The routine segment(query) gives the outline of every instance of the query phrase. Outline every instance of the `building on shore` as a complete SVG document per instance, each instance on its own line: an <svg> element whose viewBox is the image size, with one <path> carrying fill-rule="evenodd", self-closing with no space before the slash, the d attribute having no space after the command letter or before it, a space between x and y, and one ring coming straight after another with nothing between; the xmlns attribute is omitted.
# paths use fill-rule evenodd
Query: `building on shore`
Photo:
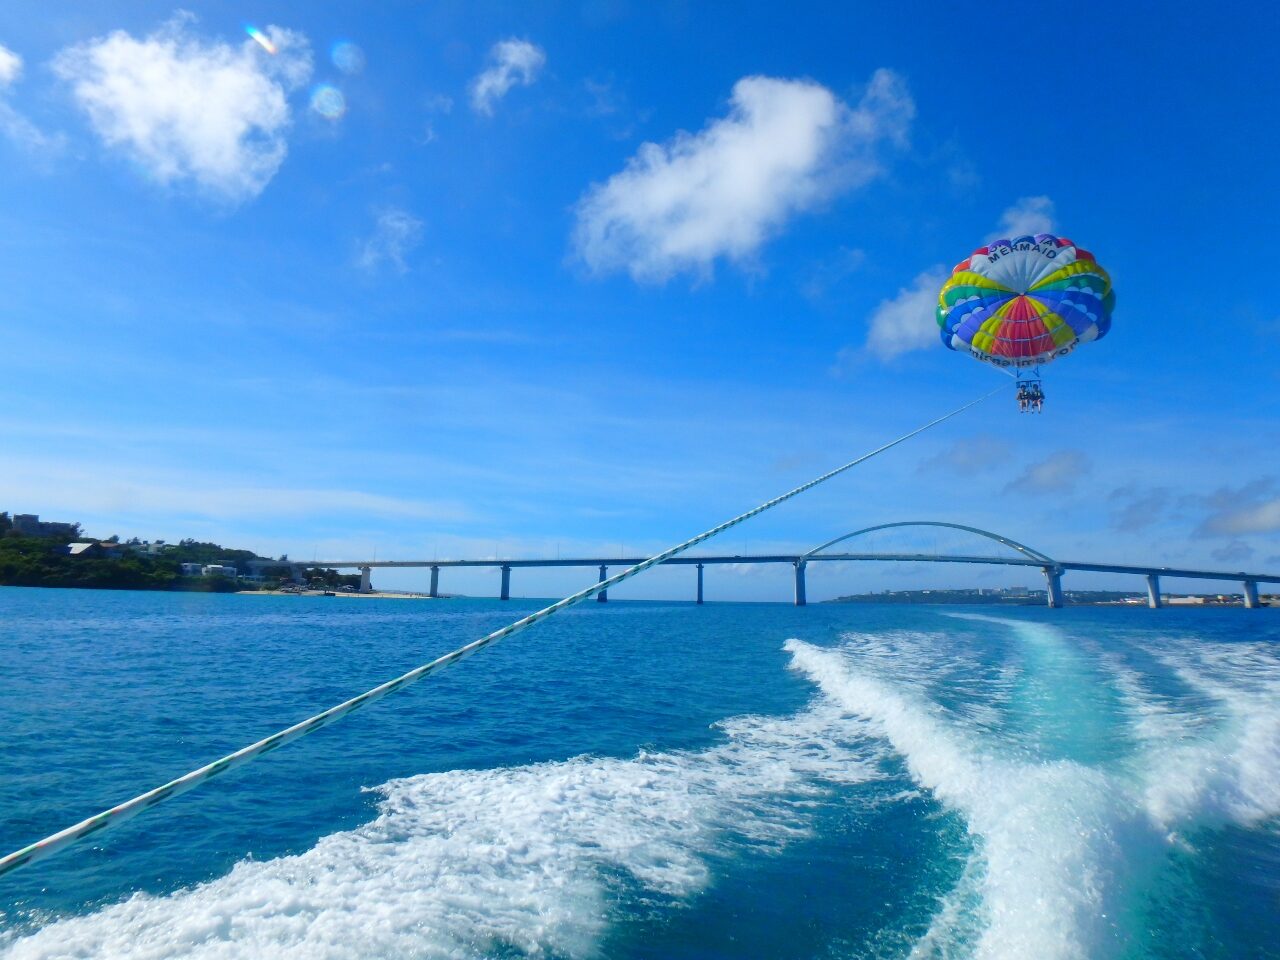
<svg viewBox="0 0 1280 960"><path fill-rule="evenodd" d="M71 542L61 551L70 556L100 559L118 559L122 554L118 544L108 541Z"/></svg>
<svg viewBox="0 0 1280 960"><path fill-rule="evenodd" d="M40 521L39 516L34 514L14 514L12 518L12 530L24 536L37 537L74 537L79 533L78 524L48 521Z"/></svg>

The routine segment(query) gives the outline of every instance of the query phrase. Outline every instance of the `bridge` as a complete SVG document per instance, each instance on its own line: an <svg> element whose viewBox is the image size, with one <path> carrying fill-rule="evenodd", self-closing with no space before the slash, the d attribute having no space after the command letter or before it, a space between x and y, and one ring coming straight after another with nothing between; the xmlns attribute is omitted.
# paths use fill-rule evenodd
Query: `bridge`
<svg viewBox="0 0 1280 960"><path fill-rule="evenodd" d="M974 527L949 522L915 520L881 524L852 531L799 554L676 556L664 564L696 567L696 604L704 603L704 567L723 564L781 564L793 567L795 606L807 605L806 573L809 563L862 561L895 562L957 563L1039 568L1046 581L1047 606L1059 609L1063 604L1062 576L1071 571L1133 575L1145 578L1149 607L1160 608L1163 604L1160 583L1162 577L1235 582L1241 583L1245 608L1259 608L1258 583L1280 584L1280 574L1272 574L1057 560L1016 540ZM429 568L430 574L429 597L439 597L440 570L446 568L477 567L497 569L500 573L499 599L510 600L511 571L517 568L598 567L599 582L607 579L609 567L630 567L648 558L617 556L543 559L534 558L427 560L318 560L309 562L258 560L247 561L251 568L288 567L297 581L306 568L359 569L361 576L361 592L371 592L371 573L374 568ZM831 548L879 530L916 527L953 529L973 534L1009 548L1016 556L989 556L954 554L859 552L827 552ZM596 595L599 602L607 602L607 590Z"/></svg>

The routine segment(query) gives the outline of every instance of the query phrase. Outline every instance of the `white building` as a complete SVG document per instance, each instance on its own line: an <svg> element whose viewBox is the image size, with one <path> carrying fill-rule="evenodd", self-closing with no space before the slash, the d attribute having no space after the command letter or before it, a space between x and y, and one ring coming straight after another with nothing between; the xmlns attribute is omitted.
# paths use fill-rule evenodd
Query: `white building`
<svg viewBox="0 0 1280 960"><path fill-rule="evenodd" d="M225 576L233 579L237 578L237 568L233 565L227 565L211 564L203 566L202 571L202 576Z"/></svg>

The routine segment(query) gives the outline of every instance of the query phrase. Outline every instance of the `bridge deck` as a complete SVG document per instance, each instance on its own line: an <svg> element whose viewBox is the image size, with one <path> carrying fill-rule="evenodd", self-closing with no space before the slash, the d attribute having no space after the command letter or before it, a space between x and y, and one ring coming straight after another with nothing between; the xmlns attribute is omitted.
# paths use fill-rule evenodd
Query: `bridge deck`
<svg viewBox="0 0 1280 960"><path fill-rule="evenodd" d="M998 557L967 555L940 555L909 553L894 554L876 553L842 553L809 555L772 554L750 555L680 556L664 562L671 565L692 565L785 563L832 561L865 562L871 561L988 564L1057 569L1061 571L1097 572L1242 582L1280 583L1280 574L1253 573L1242 571L1215 571L1157 566L1143 566L1072 561L1059 561L1049 564L1024 557ZM631 566L644 561L646 557L600 557L596 558L511 558L477 559L262 561L254 562L258 566L279 566L333 568L431 568L459 567L506 568Z"/></svg>

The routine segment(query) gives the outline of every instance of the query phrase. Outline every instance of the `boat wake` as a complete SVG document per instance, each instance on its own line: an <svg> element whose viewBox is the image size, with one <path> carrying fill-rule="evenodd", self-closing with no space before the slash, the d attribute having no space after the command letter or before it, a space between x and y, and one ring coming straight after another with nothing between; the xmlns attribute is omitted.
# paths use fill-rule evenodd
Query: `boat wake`
<svg viewBox="0 0 1280 960"><path fill-rule="evenodd" d="M611 915L611 901L623 896L672 901L695 894L709 883L708 855L738 846L774 851L811 832L811 802L838 787L876 776L867 746L849 741L841 709L821 702L790 718L743 717L722 724L726 742L701 752L644 753L631 759L587 758L500 769L451 771L396 780L382 785L378 817L364 826L325 837L304 854L263 862L243 861L224 877L165 896L138 895L89 915L64 919L8 945L7 958L133 958L153 960L294 956L312 958L470 957L519 954L579 957L595 954Z"/></svg>
<svg viewBox="0 0 1280 960"><path fill-rule="evenodd" d="M922 790L951 815L949 829L911 815L894 821L937 862L961 859L963 868L927 874L920 913L868 945L887 958L1092 958L1159 953L1149 942L1153 896L1175 860L1222 826L1272 829L1280 807L1280 661L1266 644L1169 642L1093 645L1038 623L965 615L950 631L844 635L834 647L787 640L792 666L819 691L810 707L790 717L743 717L720 723L723 739L708 750L643 752L631 758L587 757L523 766L419 775L381 785L377 817L359 828L326 836L300 855L238 863L226 876L166 895L145 894L0 941L0 955L15 960L110 957L155 960L292 956L338 960L369 957L595 956L624 915L692 904L741 853L780 854L818 831L822 805L917 803ZM875 837L856 837L858 848L874 845Z"/></svg>
<svg viewBox="0 0 1280 960"><path fill-rule="evenodd" d="M903 759L912 779L965 821L972 845L961 881L943 895L929 931L914 944L911 957L1090 958L1121 955L1141 947L1144 936L1143 898L1171 851L1198 830L1231 823L1249 826L1280 813L1280 664L1269 650L1242 645L1183 647L1158 655L1167 672L1152 681L1111 662L1118 710L1108 735L1128 742L1113 760L1098 760L1095 739L1106 719L1083 656L1052 628L1019 621L998 621L1024 646L1023 668L1042 675L1018 677L1018 693L999 708L1011 720L1032 718L1045 728L1031 739L970 721L929 695L949 654L918 638L850 637L836 650L788 640L794 667L813 679L828 696L862 720ZM1172 683L1188 688L1157 696L1151 687ZM1081 710L1076 700L1094 700L1095 710Z"/></svg>

